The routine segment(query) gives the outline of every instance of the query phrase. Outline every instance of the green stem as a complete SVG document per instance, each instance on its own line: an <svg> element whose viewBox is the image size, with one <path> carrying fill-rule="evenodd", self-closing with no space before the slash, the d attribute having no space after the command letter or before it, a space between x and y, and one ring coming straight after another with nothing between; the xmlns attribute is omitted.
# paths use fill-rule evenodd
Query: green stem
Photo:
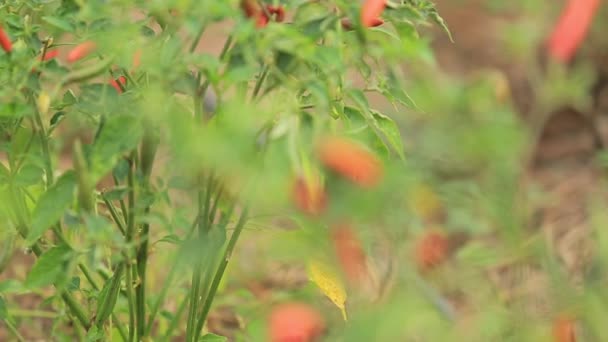
<svg viewBox="0 0 608 342"><path fill-rule="evenodd" d="M193 41L190 46L189 51L190 53L194 52L207 26L206 22L203 22Z"/></svg>
<svg viewBox="0 0 608 342"><path fill-rule="evenodd" d="M135 338L135 314L136 310L133 295L133 279L132 275L131 264L129 260L127 260L126 281L127 298L129 310L129 320L128 341L133 342Z"/></svg>
<svg viewBox="0 0 608 342"><path fill-rule="evenodd" d="M58 317L61 315L55 312L36 310L29 310L13 309L8 311L10 317L25 317L46 318L53 319Z"/></svg>
<svg viewBox="0 0 608 342"><path fill-rule="evenodd" d="M201 332L214 299L221 280L232 255L234 249L242 231L246 220L248 209L244 208L242 213L226 248L224 255L216 272L208 294L205 299L202 311L197 324L197 328L196 332L198 337Z"/></svg>
<svg viewBox="0 0 608 342"><path fill-rule="evenodd" d="M42 121L41 115L37 109L36 111L35 120L38 127L37 130L40 136L42 150L43 152L45 165L46 181L47 189L54 181L54 175L51 158L49 145L48 144L48 139L44 125Z"/></svg>
<svg viewBox="0 0 608 342"><path fill-rule="evenodd" d="M66 291L62 291L61 296L64 301L70 310L76 317L87 331L91 325L88 319L87 315L84 310L71 294Z"/></svg>
<svg viewBox="0 0 608 342"><path fill-rule="evenodd" d="M146 284L146 278L150 227L149 223L145 222L139 235L139 243L136 254L137 262L137 273L139 280L136 290L136 297L138 313L137 314L138 319L137 324L138 340L141 340L143 336L146 336L146 317L145 306L146 298L145 294ZM157 127L153 126L148 128L141 145L140 160L139 166L143 176L143 187L148 193L151 189L150 179L160 137L156 130ZM144 213L147 217L151 209L149 205L144 209Z"/></svg>
<svg viewBox="0 0 608 342"><path fill-rule="evenodd" d="M129 302L129 341L133 341L137 329L136 327L136 323L139 319L138 315L140 302L139 304L137 296L135 296L135 303L133 303L133 275L130 262L132 243L135 232L135 164L135 151L133 151L130 156L129 161L129 169L127 177L128 187L128 194L127 227L125 233L126 240L129 247L127 266L127 298ZM137 331L138 341L141 332Z"/></svg>
<svg viewBox="0 0 608 342"><path fill-rule="evenodd" d="M102 199L106 205L110 214L112 218L123 235L124 237L126 233L126 231L124 227L124 223L120 219L116 210L116 209L112 203L106 198L105 194L102 194Z"/></svg>
<svg viewBox="0 0 608 342"><path fill-rule="evenodd" d="M258 95L261 89L261 87L269 71L269 67L265 64L261 73L256 82L252 95L252 100L254 100Z"/></svg>
<svg viewBox="0 0 608 342"><path fill-rule="evenodd" d="M124 221L128 223L128 216L127 209L125 203L125 201L121 198L119 201L120 207ZM114 174L112 175L115 186L118 187L120 186L120 182L119 181Z"/></svg>
<svg viewBox="0 0 608 342"><path fill-rule="evenodd" d="M8 319L5 319L3 320L8 329L15 337L20 342L26 342L26 341L16 328Z"/></svg>

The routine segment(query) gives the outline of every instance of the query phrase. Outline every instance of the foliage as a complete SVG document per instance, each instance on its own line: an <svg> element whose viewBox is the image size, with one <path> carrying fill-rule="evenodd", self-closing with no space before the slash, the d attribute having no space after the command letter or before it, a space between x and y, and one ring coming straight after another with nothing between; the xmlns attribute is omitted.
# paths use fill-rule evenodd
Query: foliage
<svg viewBox="0 0 608 342"><path fill-rule="evenodd" d="M25 275L0 275L0 319L17 340L24 340L19 328L33 322L20 308L19 296L38 295L44 299L35 312L53 318L47 337L63 341L149 340L226 341L213 325L212 312L228 306L239 319L229 337L241 340L325 339L329 341L470 340L539 340L553 335L571 337L582 321L587 336L602 340L603 294L600 289L604 271L586 275L584 293L571 286L551 248L529 230L531 198L521 189L521 163L526 159L528 136L516 118L498 78L487 75L462 83L437 72L428 36L429 28L453 39L433 3L426 0L298 0L154 1L8 0L0 4L0 201L0 273L11 268L23 250L35 256ZM546 75L533 80L541 111L566 101L584 107L591 73L553 64ZM528 312L531 294L512 294L502 283L519 283L518 274L535 269L549 280L542 297L543 313ZM269 293L255 290L255 283L268 283L268 274L293 266L309 280L294 286L275 284ZM598 230L598 245L606 244L605 234ZM529 63L529 48L517 56ZM606 218L601 214L594 218L600 226ZM602 252L593 263L605 264ZM581 84L575 92L569 84Z"/></svg>

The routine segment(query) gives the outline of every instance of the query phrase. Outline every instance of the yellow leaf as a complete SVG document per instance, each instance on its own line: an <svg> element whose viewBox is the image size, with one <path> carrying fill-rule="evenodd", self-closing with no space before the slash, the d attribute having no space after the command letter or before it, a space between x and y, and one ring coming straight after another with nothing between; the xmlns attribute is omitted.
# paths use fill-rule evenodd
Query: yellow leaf
<svg viewBox="0 0 608 342"><path fill-rule="evenodd" d="M323 293L339 308L345 321L347 320L347 316L345 306L347 295L341 280L333 270L327 265L319 261L311 261L308 265L308 271L309 279L318 286Z"/></svg>

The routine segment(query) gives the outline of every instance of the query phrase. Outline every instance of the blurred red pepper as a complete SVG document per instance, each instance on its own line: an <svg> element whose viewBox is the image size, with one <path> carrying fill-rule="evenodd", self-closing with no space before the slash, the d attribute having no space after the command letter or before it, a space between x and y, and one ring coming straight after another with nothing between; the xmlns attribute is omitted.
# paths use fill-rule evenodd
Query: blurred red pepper
<svg viewBox="0 0 608 342"><path fill-rule="evenodd" d="M600 0L569 0L551 34L548 40L547 45L548 52L551 57L561 62L566 62L570 61L584 39L591 25L593 18L599 7Z"/></svg>
<svg viewBox="0 0 608 342"><path fill-rule="evenodd" d="M3 49L5 52L10 53L12 50L12 43L9 37L2 27L0 27L0 45Z"/></svg>
<svg viewBox="0 0 608 342"><path fill-rule="evenodd" d="M109 80L112 87L114 87L119 94L123 92L121 85L124 87L126 84L127 79L126 78L125 76L121 76L116 79Z"/></svg>
<svg viewBox="0 0 608 342"><path fill-rule="evenodd" d="M318 145L317 150L318 157L325 166L345 178L363 187L372 187L379 183L383 174L383 170L381 162L374 154L358 143L348 139L334 136L325 139Z"/></svg>
<svg viewBox="0 0 608 342"><path fill-rule="evenodd" d="M59 51L57 50L47 50L44 55L40 57L41 61L47 61L55 58L56 57L57 57Z"/></svg>
<svg viewBox="0 0 608 342"><path fill-rule="evenodd" d="M423 235L420 240L417 241L415 248L415 261L420 271L428 271L443 263L448 258L449 250L449 242L447 236L440 232L432 231Z"/></svg>
<svg viewBox="0 0 608 342"><path fill-rule="evenodd" d="M553 326L553 334L555 342L576 342L575 325L574 321L571 317L567 316L560 316L554 321Z"/></svg>
<svg viewBox="0 0 608 342"><path fill-rule="evenodd" d="M349 282L353 285L359 285L368 276L367 259L363 246L354 229L349 224L343 224L332 227L331 237L337 258L344 273Z"/></svg>
<svg viewBox="0 0 608 342"><path fill-rule="evenodd" d="M277 22L282 22L285 18L285 11L283 6L279 6L267 5L265 11L256 0L241 0L241 7L246 17L255 19L257 29L258 28L262 28L266 26L270 20L269 16L273 16Z"/></svg>
<svg viewBox="0 0 608 342"><path fill-rule="evenodd" d="M268 5L266 8L269 15L275 15L275 18L276 22L283 22L285 18L285 11L283 7L284 6L276 6Z"/></svg>
<svg viewBox="0 0 608 342"><path fill-rule="evenodd" d="M341 24L343 29L349 31L354 29L352 22L347 18L345 18L341 20ZM371 23L370 27L376 27L384 24L384 20L383 20L379 18L375 18Z"/></svg>
<svg viewBox="0 0 608 342"><path fill-rule="evenodd" d="M325 323L323 318L319 312L308 304L295 302L281 304L272 309L269 319L269 335L271 342L312 342L317 340L323 333L325 329Z"/></svg>
<svg viewBox="0 0 608 342"><path fill-rule="evenodd" d="M380 16L384 10L386 5L386 0L366 0L362 6L361 11L361 21L364 27L378 26L374 24L376 24Z"/></svg>
<svg viewBox="0 0 608 342"><path fill-rule="evenodd" d="M322 213L327 208L327 195L323 187L318 178L314 178L311 182L301 177L298 177L295 181L293 189L293 200L296 207L304 213L312 216L316 216Z"/></svg>
<svg viewBox="0 0 608 342"><path fill-rule="evenodd" d="M95 50L97 45L93 42L91 41L87 41L80 44L75 47L68 53L67 60L70 64L77 61L85 57Z"/></svg>

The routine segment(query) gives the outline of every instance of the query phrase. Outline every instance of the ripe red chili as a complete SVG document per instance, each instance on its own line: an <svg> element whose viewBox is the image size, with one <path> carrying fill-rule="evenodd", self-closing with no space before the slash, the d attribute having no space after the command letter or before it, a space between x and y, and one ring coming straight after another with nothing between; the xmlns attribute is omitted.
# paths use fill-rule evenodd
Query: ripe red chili
<svg viewBox="0 0 608 342"><path fill-rule="evenodd" d="M3 29L4 28L0 27L0 45L2 48L6 53L10 53L12 50L12 43L8 35Z"/></svg>
<svg viewBox="0 0 608 342"><path fill-rule="evenodd" d="M345 18L341 20L341 24L343 29L349 31L354 29L352 22L347 18ZM372 22L370 26L372 27L376 27L384 24L384 20L383 20L379 18L375 18Z"/></svg>
<svg viewBox="0 0 608 342"><path fill-rule="evenodd" d="M351 226L343 224L338 226L334 226L331 233L331 237L336 254L337 257L346 278L353 284L358 285L368 274L367 263L367 259L361 243L356 233Z"/></svg>
<svg viewBox="0 0 608 342"><path fill-rule="evenodd" d="M123 92L123 91L120 85L125 86L127 80L125 76L121 76L116 79L109 80L112 87L114 87L119 94Z"/></svg>
<svg viewBox="0 0 608 342"><path fill-rule="evenodd" d="M323 318L317 310L307 304L301 303L293 302L279 305L272 310L269 319L269 336L271 342L311 342L320 337L325 329L325 324Z"/></svg>
<svg viewBox="0 0 608 342"><path fill-rule="evenodd" d="M285 17L285 11L283 6L279 6L267 5L264 10L260 6L258 2L254 0L241 0L241 7L246 17L255 19L257 29L258 28L262 28L266 26L270 20L270 16L274 16L275 20L278 22L284 21Z"/></svg>
<svg viewBox="0 0 608 342"><path fill-rule="evenodd" d="M447 238L444 234L437 232L428 232L416 243L415 252L415 260L419 269L423 271L427 271L441 264L447 259L449 250L449 242Z"/></svg>
<svg viewBox="0 0 608 342"><path fill-rule="evenodd" d="M331 169L342 176L359 185L365 187L372 187L378 183L383 173L382 166L378 158L372 153L359 144L348 139L337 137L331 137L322 141L318 146L317 150L318 156L325 166Z"/></svg>
<svg viewBox="0 0 608 342"><path fill-rule="evenodd" d="M42 61L47 61L56 58L59 52L58 50L47 50L44 55L45 56L40 56L40 57Z"/></svg>
<svg viewBox="0 0 608 342"><path fill-rule="evenodd" d="M75 47L68 53L67 60L70 64L71 63L75 62L85 57L95 50L96 46L95 42L89 41L87 41L80 44Z"/></svg>
<svg viewBox="0 0 608 342"><path fill-rule="evenodd" d="M314 216L321 214L327 208L327 195L324 190L318 179L314 179L311 183L300 177L295 180L293 190L293 200L297 208L306 214Z"/></svg>
<svg viewBox="0 0 608 342"><path fill-rule="evenodd" d="M591 25L593 18L599 7L600 0L569 0L551 34L547 42L547 47L549 55L561 62L567 62L571 60L580 45L584 39Z"/></svg>
<svg viewBox="0 0 608 342"><path fill-rule="evenodd" d="M386 5L386 0L366 0L362 6L361 11L361 21L364 27L369 27L374 26L380 16L384 10Z"/></svg>
<svg viewBox="0 0 608 342"><path fill-rule="evenodd" d="M277 22L283 22L285 18L285 11L283 6L277 6L267 5L267 8L266 6L267 11L270 15L274 15Z"/></svg>
<svg viewBox="0 0 608 342"><path fill-rule="evenodd" d="M555 342L576 342L575 328L575 324L573 319L569 317L565 316L561 316L556 319L553 324L553 334Z"/></svg>

